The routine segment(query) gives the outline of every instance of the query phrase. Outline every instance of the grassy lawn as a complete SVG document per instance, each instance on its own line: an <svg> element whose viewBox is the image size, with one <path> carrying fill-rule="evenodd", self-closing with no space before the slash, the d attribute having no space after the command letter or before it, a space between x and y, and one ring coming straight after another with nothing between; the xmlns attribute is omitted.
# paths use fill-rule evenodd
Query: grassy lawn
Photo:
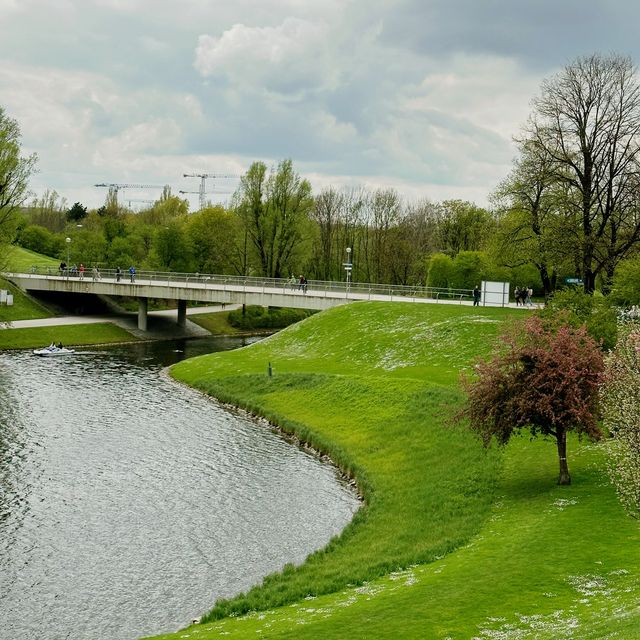
<svg viewBox="0 0 640 640"><path fill-rule="evenodd" d="M194 322L208 331L213 335L240 335L244 332L229 324L228 319L229 311L222 311L213 313L193 314L189 314L189 320Z"/></svg>
<svg viewBox="0 0 640 640"><path fill-rule="evenodd" d="M487 354L501 323L520 311L435 305L358 303L326 311L242 350L200 357L174 366L172 376L263 415L329 454L346 473L356 478L366 503L343 533L299 567L288 566L246 594L216 605L206 623L164 638L448 638L640 638L639 580L640 558L640 527L623 513L604 474L600 446L571 441L569 462L574 485L558 488L555 446L550 442L515 439L504 452L484 450L464 429L452 425L450 418L461 401L457 376L477 354ZM270 361L275 375L271 380L265 375Z"/></svg>
<svg viewBox="0 0 640 640"><path fill-rule="evenodd" d="M66 347L74 346L136 341L137 338L125 330L111 323L99 323L27 328L0 329L0 350L37 348L46 346L52 342L62 342Z"/></svg>
<svg viewBox="0 0 640 640"><path fill-rule="evenodd" d="M27 273L31 271L32 267L37 266L40 270L50 268L57 272L60 262L61 261L29 250L13 245L8 248L6 259L6 270L16 272Z"/></svg>
<svg viewBox="0 0 640 640"><path fill-rule="evenodd" d="M13 295L13 305L9 306L2 304L0 307L0 322L4 322L16 320L44 318L51 317L53 314L45 307L19 289L9 282L0 277L0 289L6 290Z"/></svg>

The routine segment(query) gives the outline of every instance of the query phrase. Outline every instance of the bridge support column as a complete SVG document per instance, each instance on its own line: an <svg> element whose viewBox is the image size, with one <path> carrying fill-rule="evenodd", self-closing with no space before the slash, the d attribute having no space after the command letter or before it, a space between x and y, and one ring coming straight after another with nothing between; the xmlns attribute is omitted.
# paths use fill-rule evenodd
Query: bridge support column
<svg viewBox="0 0 640 640"><path fill-rule="evenodd" d="M178 326L183 327L186 325L186 316L187 304L186 300L178 300L177 318L177 322Z"/></svg>
<svg viewBox="0 0 640 640"><path fill-rule="evenodd" d="M147 326L148 298L144 297L138 297L138 328L142 331L147 331Z"/></svg>

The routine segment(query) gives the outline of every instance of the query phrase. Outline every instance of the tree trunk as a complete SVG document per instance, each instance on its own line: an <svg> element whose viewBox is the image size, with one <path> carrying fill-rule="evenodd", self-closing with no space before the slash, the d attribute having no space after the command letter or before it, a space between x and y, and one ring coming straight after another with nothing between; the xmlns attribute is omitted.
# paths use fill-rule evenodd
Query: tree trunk
<svg viewBox="0 0 640 640"><path fill-rule="evenodd" d="M556 438L557 440L557 447L559 459L559 474L558 485L571 485L571 480L568 468L566 453L566 441L567 437L565 429L558 429Z"/></svg>

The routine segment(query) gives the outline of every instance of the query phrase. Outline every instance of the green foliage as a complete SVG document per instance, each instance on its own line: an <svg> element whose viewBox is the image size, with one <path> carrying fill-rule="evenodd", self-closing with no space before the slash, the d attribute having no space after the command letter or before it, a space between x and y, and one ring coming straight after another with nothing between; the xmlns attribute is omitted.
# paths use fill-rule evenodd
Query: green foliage
<svg viewBox="0 0 640 640"><path fill-rule="evenodd" d="M620 306L640 305L640 255L620 262L616 269L614 274L610 296L613 303Z"/></svg>
<svg viewBox="0 0 640 640"><path fill-rule="evenodd" d="M451 257L445 254L439 253L435 253L429 260L427 279L427 286L437 288L447 288L453 272L453 261Z"/></svg>
<svg viewBox="0 0 640 640"><path fill-rule="evenodd" d="M606 359L607 373L602 392L605 425L613 437L608 443L609 463L609 474L625 509L632 517L640 519L640 363L639 359L640 347L640 326L635 322L624 326L615 349Z"/></svg>
<svg viewBox="0 0 640 640"><path fill-rule="evenodd" d="M453 289L471 289L482 281L486 279L489 272L489 263L485 253L477 251L460 251L453 260L453 266L449 282L449 286Z"/></svg>
<svg viewBox="0 0 640 640"><path fill-rule="evenodd" d="M152 249L149 256L150 267L161 270L180 272L188 272L192 270L192 246L184 224L178 220L173 220L166 226L158 230L155 235Z"/></svg>
<svg viewBox="0 0 640 640"><path fill-rule="evenodd" d="M229 312L228 317L228 321L231 326L242 330L265 329L277 329L286 327L311 315L315 312L309 310L288 308L270 307L264 307L256 305L246 305L245 309L239 309Z"/></svg>
<svg viewBox="0 0 640 640"><path fill-rule="evenodd" d="M44 227L37 225L28 225L19 232L17 242L24 248L34 252L52 257L58 257L64 245L64 239L59 235L53 233Z"/></svg>
<svg viewBox="0 0 640 640"><path fill-rule="evenodd" d="M478 251L482 249L489 239L491 232L495 227L495 223L489 212L472 203L459 200L448 200L442 202L440 206L440 217L437 228L438 244L439 249L445 253L454 257L462 251Z"/></svg>
<svg viewBox="0 0 640 640"><path fill-rule="evenodd" d="M87 207L76 201L73 206L66 212L66 217L69 222L77 223L82 221L87 215Z"/></svg>
<svg viewBox="0 0 640 640"><path fill-rule="evenodd" d="M318 314L248 348L194 359L172 368L172 375L226 400L246 407L308 440L354 476L368 499L350 527L300 567L287 566L249 593L218 606L217 613L255 610L247 616L235 616L166 636L175 640L189 634L205 640L221 637L303 639L360 637L394 639L502 637L555 640L568 629L582 638L636 637L640 528L621 510L603 473L601 450L570 438L573 472L578 481L569 489L547 482L556 465L545 440L513 439L500 457L490 450L487 459L473 440L458 440L465 430L451 427L448 417L458 409L461 397L456 388L459 373L475 354L487 354L502 320L522 315L521 311L434 305L357 303ZM438 560L429 555L440 545L448 551ZM267 378L267 362L274 364L274 378ZM274 608L274 603L296 601L292 606ZM498 496L489 512L484 507ZM420 556L432 557L423 565Z"/></svg>
<svg viewBox="0 0 640 640"><path fill-rule="evenodd" d="M601 346L605 350L611 349L615 346L617 337L617 314L609 299L597 294L591 295L587 294L581 289L573 287L556 291L539 314L548 323L566 322L575 327L585 324L589 333Z"/></svg>

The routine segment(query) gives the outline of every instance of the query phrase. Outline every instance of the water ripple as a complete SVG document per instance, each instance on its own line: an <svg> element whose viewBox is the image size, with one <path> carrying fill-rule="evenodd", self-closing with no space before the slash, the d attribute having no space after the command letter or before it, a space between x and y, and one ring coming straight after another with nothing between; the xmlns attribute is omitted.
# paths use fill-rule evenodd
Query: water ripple
<svg viewBox="0 0 640 640"><path fill-rule="evenodd" d="M0 638L58 640L121 640L176 630L209 608L214 600L244 590L287 562L298 563L342 529L359 505L353 495L336 477L335 470L287 443L268 429L226 411L194 391L172 383L161 372L163 366L195 352L234 348L233 341L152 344L96 350L58 359L38 359L25 352L0 355Z"/></svg>

